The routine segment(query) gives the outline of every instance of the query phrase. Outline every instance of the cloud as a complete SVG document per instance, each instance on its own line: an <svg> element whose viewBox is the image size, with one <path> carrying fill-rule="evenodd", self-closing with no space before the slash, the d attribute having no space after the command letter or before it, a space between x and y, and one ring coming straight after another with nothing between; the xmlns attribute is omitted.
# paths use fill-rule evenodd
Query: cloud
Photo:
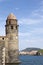
<svg viewBox="0 0 43 65"><path fill-rule="evenodd" d="M41 0L41 2L37 4L39 5L39 7L38 6L36 6L37 8L36 10L34 10L31 13L30 17L27 18L27 17L26 18L22 18L18 21L19 22L19 24L22 24L22 25L28 26L28 28L30 28L30 30L28 29L29 30L29 35L28 32L21 33L19 34L20 35L20 37L25 37L21 39L21 38L19 42L20 42L21 46L23 46L24 49L24 46L26 47L30 47L31 46L31 47L39 47L39 48L43 48L43 1ZM25 45L23 46L23 45ZM25 29L25 28L24 28Z"/></svg>
<svg viewBox="0 0 43 65"><path fill-rule="evenodd" d="M21 37L25 36L23 37L29 36L32 34L27 32L23 33L19 32L19 36L23 36Z"/></svg>
<svg viewBox="0 0 43 65"><path fill-rule="evenodd" d="M1 20L4 21L7 19L3 17L0 17L0 22Z"/></svg>
<svg viewBox="0 0 43 65"><path fill-rule="evenodd" d="M36 34L36 33L39 34L43 34L43 28L34 28L31 32L31 33Z"/></svg>
<svg viewBox="0 0 43 65"><path fill-rule="evenodd" d="M19 24L31 25L32 24L37 24L43 21L43 18L42 20L40 19L33 19L29 18L31 19L27 18L23 18L25 19L21 19L19 20Z"/></svg>
<svg viewBox="0 0 43 65"><path fill-rule="evenodd" d="M39 8L41 9L34 10L32 13L32 17L39 19L43 19L43 8Z"/></svg>
<svg viewBox="0 0 43 65"><path fill-rule="evenodd" d="M19 19L19 22L18 20L19 24L23 24L28 25L41 23L43 22L43 1L42 0L39 2L39 6L38 9L32 11L30 17L26 18L23 18Z"/></svg>
<svg viewBox="0 0 43 65"><path fill-rule="evenodd" d="M19 10L19 8L15 8L15 10Z"/></svg>
<svg viewBox="0 0 43 65"><path fill-rule="evenodd" d="M41 1L40 1L39 5L42 6L43 6L43 0Z"/></svg>
<svg viewBox="0 0 43 65"><path fill-rule="evenodd" d="M34 47L39 48L43 48L43 39L41 38L42 39L37 39L33 38L33 39L28 40L30 39L22 39L18 42L21 43L19 45L20 49L23 49L29 47Z"/></svg>
<svg viewBox="0 0 43 65"><path fill-rule="evenodd" d="M37 44L35 45L41 44L42 46L43 42L43 39L42 38L40 39L34 39L28 40L28 43L33 44Z"/></svg>
<svg viewBox="0 0 43 65"><path fill-rule="evenodd" d="M32 13L32 15L36 17L36 16L42 18L43 18L43 0L41 0L39 4L39 5L38 9L34 10Z"/></svg>
<svg viewBox="0 0 43 65"><path fill-rule="evenodd" d="M18 42L21 42L27 44L37 44L35 45L40 44L41 45L42 44L43 46L43 38L38 38L40 39L36 38L32 38L34 39L22 39Z"/></svg>

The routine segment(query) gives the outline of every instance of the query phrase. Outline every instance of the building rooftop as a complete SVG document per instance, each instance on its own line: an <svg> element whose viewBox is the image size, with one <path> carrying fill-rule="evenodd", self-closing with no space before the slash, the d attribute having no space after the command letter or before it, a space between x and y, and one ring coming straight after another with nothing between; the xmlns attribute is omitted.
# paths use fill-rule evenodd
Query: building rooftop
<svg viewBox="0 0 43 65"><path fill-rule="evenodd" d="M16 16L12 13L8 15L7 19L16 19Z"/></svg>

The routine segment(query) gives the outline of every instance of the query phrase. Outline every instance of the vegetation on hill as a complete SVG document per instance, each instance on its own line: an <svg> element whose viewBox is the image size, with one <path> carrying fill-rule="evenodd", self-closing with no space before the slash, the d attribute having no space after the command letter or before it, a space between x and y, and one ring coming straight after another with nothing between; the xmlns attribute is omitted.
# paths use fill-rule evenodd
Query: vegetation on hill
<svg viewBox="0 0 43 65"><path fill-rule="evenodd" d="M40 56L38 55L43 55L43 49L37 48L27 48L23 50L21 50L21 54L29 54L27 55L31 54L29 55L35 55Z"/></svg>
<svg viewBox="0 0 43 65"><path fill-rule="evenodd" d="M36 49L37 51L42 49L38 48L27 48L21 51L29 52L33 50L35 51Z"/></svg>
<svg viewBox="0 0 43 65"><path fill-rule="evenodd" d="M43 49L41 49L37 52L39 52L43 54Z"/></svg>

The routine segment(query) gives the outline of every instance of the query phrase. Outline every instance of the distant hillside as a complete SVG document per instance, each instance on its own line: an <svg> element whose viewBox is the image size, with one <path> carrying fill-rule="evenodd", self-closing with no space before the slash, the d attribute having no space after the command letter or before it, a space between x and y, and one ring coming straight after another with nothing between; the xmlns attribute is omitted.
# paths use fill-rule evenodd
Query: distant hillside
<svg viewBox="0 0 43 65"><path fill-rule="evenodd" d="M36 49L37 51L42 49L38 48L27 48L21 51L29 52L33 50L35 51Z"/></svg>
<svg viewBox="0 0 43 65"><path fill-rule="evenodd" d="M43 49L37 48L27 48L23 50L21 50L19 54L22 55L35 55L40 56L38 55L43 55Z"/></svg>
<svg viewBox="0 0 43 65"><path fill-rule="evenodd" d="M42 49L37 52L40 52L43 56L43 49Z"/></svg>

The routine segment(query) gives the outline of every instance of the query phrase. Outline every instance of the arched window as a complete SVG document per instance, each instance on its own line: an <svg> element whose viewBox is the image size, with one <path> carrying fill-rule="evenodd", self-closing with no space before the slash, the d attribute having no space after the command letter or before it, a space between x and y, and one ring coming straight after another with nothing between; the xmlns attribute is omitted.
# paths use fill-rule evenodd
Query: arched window
<svg viewBox="0 0 43 65"><path fill-rule="evenodd" d="M11 26L11 29L13 29L13 26Z"/></svg>
<svg viewBox="0 0 43 65"><path fill-rule="evenodd" d="M17 30L17 25L16 28Z"/></svg>
<svg viewBox="0 0 43 65"><path fill-rule="evenodd" d="M3 38L2 38L3 40L5 39Z"/></svg>
<svg viewBox="0 0 43 65"><path fill-rule="evenodd" d="M9 23L10 24L11 24L10 20Z"/></svg>

